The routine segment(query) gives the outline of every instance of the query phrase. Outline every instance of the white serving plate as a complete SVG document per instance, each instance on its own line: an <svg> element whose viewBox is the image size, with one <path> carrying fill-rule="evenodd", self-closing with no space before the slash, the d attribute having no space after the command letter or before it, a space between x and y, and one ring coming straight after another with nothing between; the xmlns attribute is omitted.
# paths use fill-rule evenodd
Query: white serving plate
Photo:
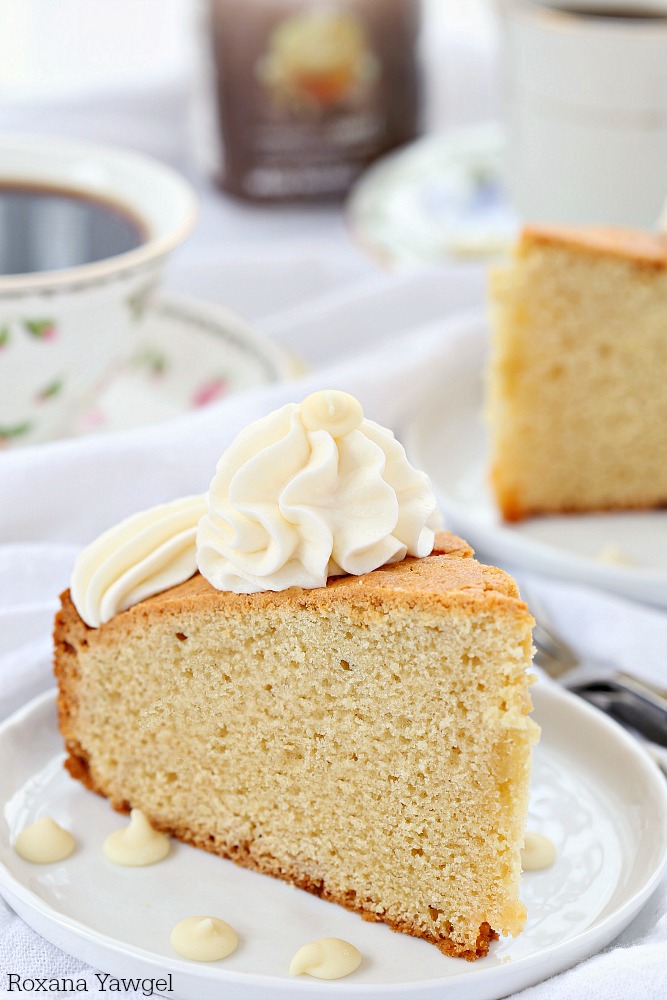
<svg viewBox="0 0 667 1000"><path fill-rule="evenodd" d="M425 136L380 159L364 172L351 191L345 207L346 218L352 237L374 259L383 265L404 266L443 262L449 258L488 258L506 250L516 237L518 222L507 201L503 180L503 161L506 142L503 127L493 122L456 129L446 133Z"/></svg>
<svg viewBox="0 0 667 1000"><path fill-rule="evenodd" d="M631 737L600 713L545 681L535 686L535 716L543 731L535 756L529 827L548 835L557 845L557 860L551 869L525 874L521 891L529 912L525 930L516 940L504 939L494 944L488 956L474 963L445 957L430 944L393 932L289 886L179 843L164 862L144 869L119 869L104 858L101 847L107 834L125 822L104 800L86 790L63 770L62 742L57 729L53 691L36 699L0 727L0 760L9 764L0 770L0 891L17 913L43 937L99 970L116 976L173 977L173 996L186 1000L266 1000L391 997L419 1000L445 996L450 1000L494 1000L543 980L598 951L623 930L656 887L667 866L667 787L655 766ZM183 917L198 914L219 915L238 930L239 950L222 962L202 965L179 958L169 945L170 930ZM351 977L331 983L288 976L289 961L301 945L320 936L338 936L353 942L363 954L362 966ZM61 863L36 867L22 860L11 848L18 831L46 813L77 835L75 854Z"/></svg>

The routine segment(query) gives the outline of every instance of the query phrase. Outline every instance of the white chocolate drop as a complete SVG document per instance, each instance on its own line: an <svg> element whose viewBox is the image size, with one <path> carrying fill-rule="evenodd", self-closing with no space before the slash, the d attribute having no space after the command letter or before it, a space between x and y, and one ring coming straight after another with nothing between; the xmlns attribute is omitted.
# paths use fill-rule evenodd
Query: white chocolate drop
<svg viewBox="0 0 667 1000"><path fill-rule="evenodd" d="M41 864L51 863L63 860L73 852L75 845L75 840L71 833L63 828L49 816L44 816L20 832L15 840L15 849L21 858L32 863Z"/></svg>
<svg viewBox="0 0 667 1000"><path fill-rule="evenodd" d="M598 550L594 557L598 561L607 564L619 566L637 566L637 560L623 552L623 550L613 543L607 543Z"/></svg>
<svg viewBox="0 0 667 1000"><path fill-rule="evenodd" d="M364 416L362 406L356 398L342 391L336 390L321 390L310 395L302 402L302 417L304 426L311 431L323 429L336 438L343 437L360 427Z"/></svg>
<svg viewBox="0 0 667 1000"><path fill-rule="evenodd" d="M539 833L526 831L522 853L522 871L542 870L552 865L556 857L556 846L548 837Z"/></svg>
<svg viewBox="0 0 667 1000"><path fill-rule="evenodd" d="M341 978L355 971L360 965L362 957L359 951L351 944L339 938L322 938L300 948L290 963L289 970L290 975L308 974L316 978L327 980Z"/></svg>
<svg viewBox="0 0 667 1000"><path fill-rule="evenodd" d="M232 927L216 917L194 916L180 921L172 931L170 939L172 947L182 956L195 961L208 962L219 961L234 952L238 944L238 936Z"/></svg>
<svg viewBox="0 0 667 1000"><path fill-rule="evenodd" d="M133 809L130 815L130 821L128 826L115 831L106 838L103 848L105 856L113 863L125 866L147 866L162 860L169 853L170 843L168 835L155 830L141 810Z"/></svg>

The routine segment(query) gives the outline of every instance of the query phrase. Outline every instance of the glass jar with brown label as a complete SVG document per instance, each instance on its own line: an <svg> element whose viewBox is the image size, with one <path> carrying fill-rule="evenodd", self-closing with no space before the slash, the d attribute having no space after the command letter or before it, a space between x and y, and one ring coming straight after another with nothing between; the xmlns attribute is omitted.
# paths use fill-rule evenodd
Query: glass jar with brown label
<svg viewBox="0 0 667 1000"><path fill-rule="evenodd" d="M218 138L214 172L219 185L234 195L257 201L318 200L343 196L364 167L382 154L413 139L418 131L420 92L418 49L420 0L206 0L205 36L212 56L211 86Z"/></svg>

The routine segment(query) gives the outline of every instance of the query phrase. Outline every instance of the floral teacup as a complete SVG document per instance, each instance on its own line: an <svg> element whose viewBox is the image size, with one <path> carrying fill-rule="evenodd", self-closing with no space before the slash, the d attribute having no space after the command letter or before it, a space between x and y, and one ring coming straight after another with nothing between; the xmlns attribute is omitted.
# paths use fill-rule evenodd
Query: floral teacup
<svg viewBox="0 0 667 1000"><path fill-rule="evenodd" d="M136 343L142 316L158 284L168 253L186 237L197 219L196 197L188 183L167 167L144 156L123 150L47 139L0 139L0 447L38 443L66 435L78 416L91 402L96 389L113 365L127 357Z"/></svg>

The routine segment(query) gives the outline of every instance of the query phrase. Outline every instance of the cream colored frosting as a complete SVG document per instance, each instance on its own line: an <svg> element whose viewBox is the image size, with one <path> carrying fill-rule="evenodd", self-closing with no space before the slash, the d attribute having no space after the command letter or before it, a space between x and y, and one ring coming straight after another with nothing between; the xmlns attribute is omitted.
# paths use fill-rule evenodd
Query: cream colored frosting
<svg viewBox="0 0 667 1000"><path fill-rule="evenodd" d="M344 977L355 971L360 965L362 958L356 947L342 939L330 937L320 939L305 945L300 948L290 963L289 970L290 975L308 974L319 979L330 980Z"/></svg>
<svg viewBox="0 0 667 1000"><path fill-rule="evenodd" d="M308 397L300 404L288 404L243 430L219 461L209 492L209 511L200 522L197 534L197 562L202 575L217 589L240 593L325 586L328 576L367 573L382 565L402 560L407 555L423 557L432 552L435 532L441 524L429 478L412 467L392 432L365 418L359 401L345 393L328 389Z"/></svg>
<svg viewBox="0 0 667 1000"><path fill-rule="evenodd" d="M365 418L360 402L344 392L329 390L313 393L300 404L289 404L243 430L220 460L208 496L189 496L133 515L102 534L78 556L71 580L71 597L82 620L94 628L143 600L187 580L198 568L214 588L239 593L325 586L328 577L345 574L360 575L410 556L424 557L431 552L441 520L428 476L412 467L392 432Z"/></svg>
<svg viewBox="0 0 667 1000"><path fill-rule="evenodd" d="M232 927L216 917L204 916L193 916L180 921L173 929L170 938L172 947L182 956L195 961L208 962L219 961L234 952L238 944L238 936Z"/></svg>
<svg viewBox="0 0 667 1000"><path fill-rule="evenodd" d="M552 865L556 857L556 848L554 843L545 835L527 830L524 839L524 846L522 852L522 871L542 870Z"/></svg>
<svg viewBox="0 0 667 1000"><path fill-rule="evenodd" d="M206 496L188 497L157 506L127 518L101 535L82 552L75 563L71 583L71 597L80 616L90 627L97 627L118 613L151 596L186 580L196 572L195 536L197 523L207 509Z"/></svg>
<svg viewBox="0 0 667 1000"><path fill-rule="evenodd" d="M130 821L127 827L120 828L109 835L104 842L103 849L105 855L109 860L118 865L134 867L147 866L158 862L166 857L170 848L170 841L168 836L154 829L141 810L133 809L130 815Z"/></svg>
<svg viewBox="0 0 667 1000"><path fill-rule="evenodd" d="M32 863L41 864L51 863L63 860L73 852L75 845L75 840L71 833L63 828L49 816L44 816L31 825L23 829L18 835L15 842L15 849L21 858Z"/></svg>

